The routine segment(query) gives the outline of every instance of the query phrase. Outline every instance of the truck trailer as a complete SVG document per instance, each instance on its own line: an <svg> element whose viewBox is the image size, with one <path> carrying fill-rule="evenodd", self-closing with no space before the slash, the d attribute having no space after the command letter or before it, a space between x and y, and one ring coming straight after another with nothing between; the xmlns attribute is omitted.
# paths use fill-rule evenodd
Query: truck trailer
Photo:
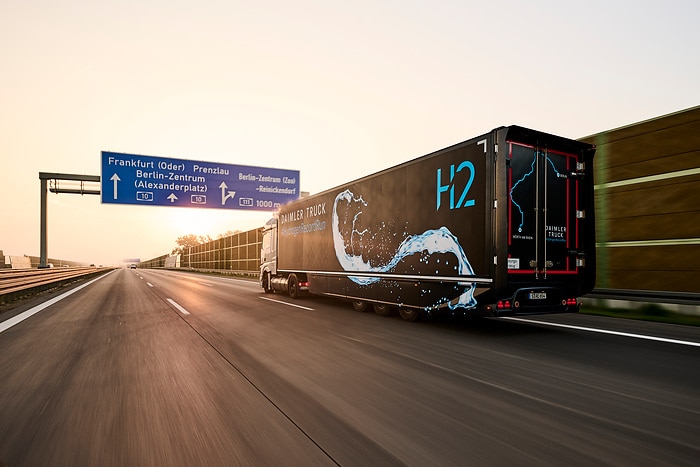
<svg viewBox="0 0 700 467"><path fill-rule="evenodd" d="M595 281L595 234L593 160L595 149L593 145L517 126L507 126L323 192L284 205L264 227L261 254L260 283L266 293L283 292L294 298L309 294L337 297L350 301L359 312L371 305L377 314L388 315L396 308L403 319L412 321L442 313L497 316L578 311L578 297L592 291Z"/></svg>

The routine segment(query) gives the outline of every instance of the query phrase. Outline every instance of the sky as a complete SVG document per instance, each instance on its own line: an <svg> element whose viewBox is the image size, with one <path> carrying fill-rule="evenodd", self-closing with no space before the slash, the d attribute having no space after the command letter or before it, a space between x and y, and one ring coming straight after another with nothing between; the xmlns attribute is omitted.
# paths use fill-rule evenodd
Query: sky
<svg viewBox="0 0 700 467"><path fill-rule="evenodd" d="M488 132L498 126L516 124L572 138L578 138L700 105L700 63L698 59L700 4L694 0L589 0L585 2L496 0L355 0L351 2L327 0L137 0L4 0L0 1L0 248L7 255L39 255L40 195L39 171L100 176L102 151L300 170L300 190L315 193ZM101 204L99 195L48 194L48 256L53 258L114 266L129 258L149 259L171 252L180 236L191 234L215 237L228 231L260 228L270 216L270 212Z"/></svg>

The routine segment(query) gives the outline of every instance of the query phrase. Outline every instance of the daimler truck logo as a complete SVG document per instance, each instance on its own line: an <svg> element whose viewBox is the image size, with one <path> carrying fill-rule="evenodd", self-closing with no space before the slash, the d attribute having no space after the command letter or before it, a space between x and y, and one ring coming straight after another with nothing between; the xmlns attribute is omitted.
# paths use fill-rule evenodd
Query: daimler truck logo
<svg viewBox="0 0 700 467"><path fill-rule="evenodd" d="M462 161L456 169L454 164L450 165L449 172L449 179L445 185L443 181L442 169L437 168L437 205L436 210L440 209L442 202L442 197L446 194L449 198L449 210L458 209L464 207L475 206L475 200L466 198L473 183L475 176L475 169L473 163L469 161ZM465 184L457 187L459 197L455 205L455 187L456 189L455 175L464 170L469 170L468 178ZM460 177L462 180L464 177Z"/></svg>
<svg viewBox="0 0 700 467"><path fill-rule="evenodd" d="M301 234L322 231L326 229L326 221L317 219L317 217L326 215L326 202L321 202L305 208L291 211L286 213L282 213L280 217L280 222L282 226L281 231L281 236L295 236ZM292 226L288 225L290 223L295 223Z"/></svg>

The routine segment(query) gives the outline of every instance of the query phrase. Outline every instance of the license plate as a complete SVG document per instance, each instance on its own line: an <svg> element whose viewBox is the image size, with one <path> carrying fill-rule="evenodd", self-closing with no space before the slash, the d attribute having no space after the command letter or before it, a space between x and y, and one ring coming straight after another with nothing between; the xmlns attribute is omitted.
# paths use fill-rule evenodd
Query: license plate
<svg viewBox="0 0 700 467"><path fill-rule="evenodd" d="M547 296L546 292L530 292L527 297L531 300L543 300L547 298Z"/></svg>

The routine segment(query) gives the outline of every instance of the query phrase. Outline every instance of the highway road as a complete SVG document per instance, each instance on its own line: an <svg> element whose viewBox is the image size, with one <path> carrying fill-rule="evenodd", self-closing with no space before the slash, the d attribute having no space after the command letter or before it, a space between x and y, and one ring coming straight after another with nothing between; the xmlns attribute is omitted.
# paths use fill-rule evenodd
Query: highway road
<svg viewBox="0 0 700 467"><path fill-rule="evenodd" d="M265 295L256 282L170 271L121 269L108 273L50 304L68 289L15 304L0 315L0 461L7 466L81 466L382 465L696 465L700 456L700 329L581 315L543 315L521 319L487 319L469 324L443 321L416 324L356 311L341 301L319 298L292 301L283 295Z"/></svg>

